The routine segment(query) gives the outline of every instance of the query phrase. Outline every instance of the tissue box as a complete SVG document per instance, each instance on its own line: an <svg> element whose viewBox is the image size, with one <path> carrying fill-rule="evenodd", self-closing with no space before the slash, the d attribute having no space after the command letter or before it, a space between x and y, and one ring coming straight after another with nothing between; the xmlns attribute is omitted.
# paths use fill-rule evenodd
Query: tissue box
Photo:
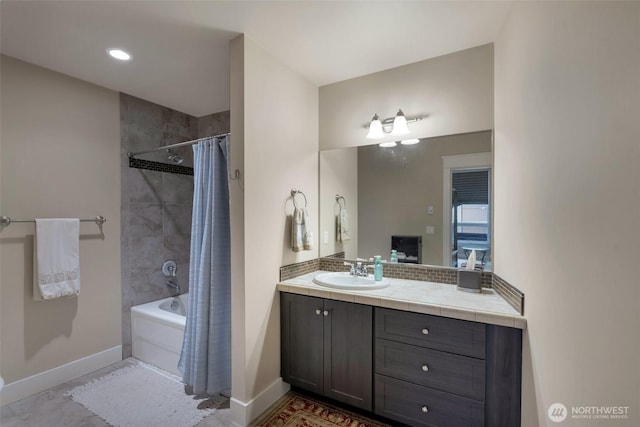
<svg viewBox="0 0 640 427"><path fill-rule="evenodd" d="M458 270L457 285L458 290L470 292L481 292L481 271L469 270L464 270L460 269L462 270Z"/></svg>

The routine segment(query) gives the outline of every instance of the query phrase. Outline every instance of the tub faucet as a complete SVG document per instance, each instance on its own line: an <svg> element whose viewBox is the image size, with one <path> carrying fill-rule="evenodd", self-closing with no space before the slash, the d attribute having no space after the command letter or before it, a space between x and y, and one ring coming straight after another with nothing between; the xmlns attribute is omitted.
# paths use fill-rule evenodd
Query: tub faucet
<svg viewBox="0 0 640 427"><path fill-rule="evenodd" d="M180 294L181 290L181 288L177 283L172 280L168 280L166 283L167 288L174 291L175 294Z"/></svg>

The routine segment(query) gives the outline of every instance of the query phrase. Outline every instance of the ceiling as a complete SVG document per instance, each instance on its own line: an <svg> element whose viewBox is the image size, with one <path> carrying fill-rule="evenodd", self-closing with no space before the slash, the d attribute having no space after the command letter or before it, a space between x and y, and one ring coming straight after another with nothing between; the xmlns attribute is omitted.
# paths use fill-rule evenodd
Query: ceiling
<svg viewBox="0 0 640 427"><path fill-rule="evenodd" d="M500 1L163 1L4 1L0 3L1 53L114 90L124 92L198 117L229 109L229 40L243 33L272 55L318 86L329 84L495 41L511 3ZM106 49L119 46L131 53L134 58L127 62L116 61L107 56Z"/></svg>

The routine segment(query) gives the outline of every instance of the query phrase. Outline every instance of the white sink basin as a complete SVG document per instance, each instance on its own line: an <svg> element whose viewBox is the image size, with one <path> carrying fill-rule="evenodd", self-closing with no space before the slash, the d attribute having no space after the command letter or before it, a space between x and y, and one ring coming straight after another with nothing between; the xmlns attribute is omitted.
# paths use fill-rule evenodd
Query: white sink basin
<svg viewBox="0 0 640 427"><path fill-rule="evenodd" d="M384 278L380 281L375 281L372 275L368 275L367 277L359 277L350 275L348 272L332 272L330 273L322 273L315 276L313 282L321 286L338 289L353 290L365 290L380 289L388 287L390 283L388 278Z"/></svg>

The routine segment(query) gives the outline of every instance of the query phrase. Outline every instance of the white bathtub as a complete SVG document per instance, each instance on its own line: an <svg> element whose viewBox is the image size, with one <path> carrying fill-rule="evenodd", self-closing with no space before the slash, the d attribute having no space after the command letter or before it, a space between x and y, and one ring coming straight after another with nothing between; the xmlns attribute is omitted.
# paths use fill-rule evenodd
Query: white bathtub
<svg viewBox="0 0 640 427"><path fill-rule="evenodd" d="M169 298L131 307L132 356L176 375L181 375L177 368L182 345L186 320L185 314L188 298L188 293L175 298ZM174 302L175 310L171 307Z"/></svg>

